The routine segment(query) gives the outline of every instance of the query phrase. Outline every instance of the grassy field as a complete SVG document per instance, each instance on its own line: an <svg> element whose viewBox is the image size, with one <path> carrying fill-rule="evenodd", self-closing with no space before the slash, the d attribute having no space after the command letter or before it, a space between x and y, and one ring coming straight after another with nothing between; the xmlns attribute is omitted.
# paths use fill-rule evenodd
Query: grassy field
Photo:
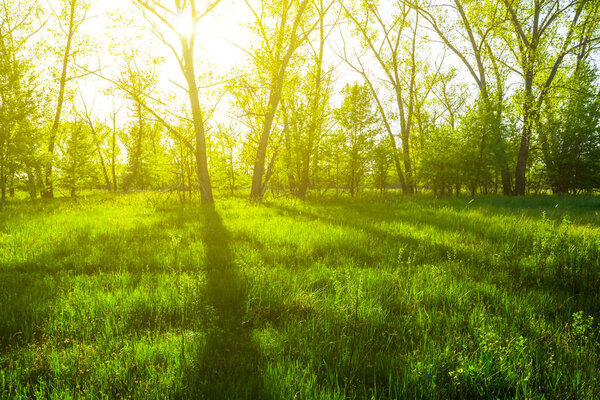
<svg viewBox="0 0 600 400"><path fill-rule="evenodd" d="M241 199L220 199L214 209L162 200L153 193L115 196L95 195L83 200L15 201L5 204L0 213L0 398L181 398L321 399L452 398L600 399L600 327L600 198L514 198L442 199L365 195L360 200L328 199L303 203L290 200L273 200L254 206Z"/></svg>

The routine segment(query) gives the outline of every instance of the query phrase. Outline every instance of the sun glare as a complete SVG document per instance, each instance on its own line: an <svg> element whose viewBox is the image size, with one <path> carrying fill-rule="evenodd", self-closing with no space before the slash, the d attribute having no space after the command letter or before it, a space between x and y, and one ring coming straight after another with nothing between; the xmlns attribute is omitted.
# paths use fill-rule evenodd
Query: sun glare
<svg viewBox="0 0 600 400"><path fill-rule="evenodd" d="M195 33L195 29L194 22L190 15L186 13L180 13L175 20L175 28L178 34L186 37L190 37Z"/></svg>

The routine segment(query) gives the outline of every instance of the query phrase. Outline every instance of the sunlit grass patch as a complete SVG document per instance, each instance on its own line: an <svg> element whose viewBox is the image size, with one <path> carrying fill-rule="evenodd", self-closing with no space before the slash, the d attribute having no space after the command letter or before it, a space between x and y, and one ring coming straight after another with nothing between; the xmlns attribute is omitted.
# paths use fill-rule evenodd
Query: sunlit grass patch
<svg viewBox="0 0 600 400"><path fill-rule="evenodd" d="M279 199L257 206L235 198L222 201L216 208L146 200L144 193L111 198L102 196L75 203L14 202L2 210L0 270L0 357L2 397L171 398L459 398L472 397L499 398L592 398L600 389L597 374L599 328L600 231L596 217L586 212L596 199L444 199L388 197L350 201L330 199L302 203Z"/></svg>

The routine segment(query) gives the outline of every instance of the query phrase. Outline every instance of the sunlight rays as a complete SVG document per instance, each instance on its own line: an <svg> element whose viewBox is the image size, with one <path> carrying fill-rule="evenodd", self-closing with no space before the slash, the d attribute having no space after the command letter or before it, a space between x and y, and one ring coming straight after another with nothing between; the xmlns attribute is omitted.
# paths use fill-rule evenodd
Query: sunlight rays
<svg viewBox="0 0 600 400"><path fill-rule="evenodd" d="M175 17L174 27L176 28L178 35L182 36L186 38L190 38L196 34L196 25L189 13L181 12Z"/></svg>

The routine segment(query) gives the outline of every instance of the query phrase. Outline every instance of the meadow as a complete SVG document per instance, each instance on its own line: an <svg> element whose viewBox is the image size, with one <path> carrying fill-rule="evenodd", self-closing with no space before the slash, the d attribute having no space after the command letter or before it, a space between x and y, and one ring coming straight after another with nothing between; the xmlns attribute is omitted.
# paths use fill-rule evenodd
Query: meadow
<svg viewBox="0 0 600 400"><path fill-rule="evenodd" d="M356 199L330 197L302 202L289 199L271 199L257 205L240 198L219 199L215 207L179 203L152 192L117 195L92 194L85 199L44 201L15 200L5 203L0 211L0 398L84 399L159 398L188 399L357 399L452 398L587 399L600 398L600 290L600 197L454 198L408 197L367 193Z"/></svg>

